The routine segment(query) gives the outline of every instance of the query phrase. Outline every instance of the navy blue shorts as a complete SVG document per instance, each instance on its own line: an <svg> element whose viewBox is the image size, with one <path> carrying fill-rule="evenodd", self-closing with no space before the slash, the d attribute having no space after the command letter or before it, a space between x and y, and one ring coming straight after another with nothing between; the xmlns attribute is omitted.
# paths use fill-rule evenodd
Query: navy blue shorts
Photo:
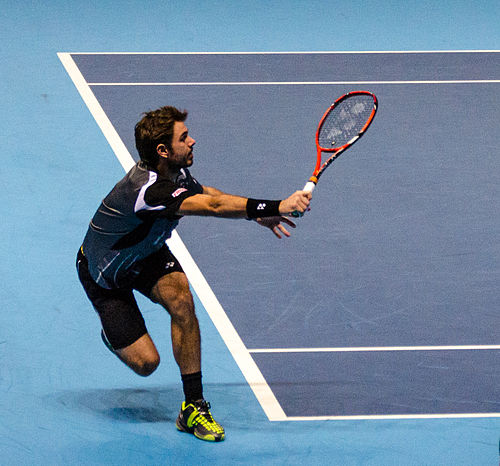
<svg viewBox="0 0 500 466"><path fill-rule="evenodd" d="M147 333L145 322L137 304L133 291L135 289L152 300L151 291L153 287L161 277L175 271L184 273L181 265L166 245L142 261L143 270L134 280L130 288L123 288L105 289L98 285L91 276L88 269L88 262L81 249L78 252L76 265L80 281L89 299L100 318L103 330L113 349L120 349L128 346Z"/></svg>

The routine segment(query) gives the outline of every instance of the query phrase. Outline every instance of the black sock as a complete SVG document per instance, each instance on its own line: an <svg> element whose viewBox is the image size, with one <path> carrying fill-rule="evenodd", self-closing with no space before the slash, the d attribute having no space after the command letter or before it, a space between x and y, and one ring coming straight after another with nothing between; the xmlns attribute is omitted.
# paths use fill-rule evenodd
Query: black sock
<svg viewBox="0 0 500 466"><path fill-rule="evenodd" d="M202 378L202 374L201 372L202 371L190 374L181 374L183 384L183 388L186 402L191 402L203 399Z"/></svg>

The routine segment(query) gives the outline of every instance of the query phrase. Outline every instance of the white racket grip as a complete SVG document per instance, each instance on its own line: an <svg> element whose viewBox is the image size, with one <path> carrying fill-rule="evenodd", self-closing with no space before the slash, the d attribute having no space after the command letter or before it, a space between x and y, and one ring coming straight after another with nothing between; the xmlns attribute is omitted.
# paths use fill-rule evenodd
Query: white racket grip
<svg viewBox="0 0 500 466"><path fill-rule="evenodd" d="M316 186L316 184L314 182L310 181L308 181L305 185L303 189L303 191L310 192L312 193Z"/></svg>
<svg viewBox="0 0 500 466"><path fill-rule="evenodd" d="M305 185L303 189L303 191L312 193L315 188L316 185L317 184L311 181L308 181ZM293 211L291 215L296 218L302 217L304 214L297 211Z"/></svg>

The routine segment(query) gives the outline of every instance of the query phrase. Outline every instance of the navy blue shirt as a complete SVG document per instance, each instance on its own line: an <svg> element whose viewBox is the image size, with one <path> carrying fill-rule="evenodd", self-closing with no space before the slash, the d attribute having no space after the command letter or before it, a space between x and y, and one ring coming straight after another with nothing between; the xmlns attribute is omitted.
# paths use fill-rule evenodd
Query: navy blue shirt
<svg viewBox="0 0 500 466"><path fill-rule="evenodd" d="M140 161L129 172L112 190L104 199L91 221L82 246L83 252L88 261L90 274L101 287L112 288L126 286L141 269L138 262L160 249L171 235L181 217L176 212L185 198L203 192L203 188L187 169L181 169L175 183L148 168Z"/></svg>

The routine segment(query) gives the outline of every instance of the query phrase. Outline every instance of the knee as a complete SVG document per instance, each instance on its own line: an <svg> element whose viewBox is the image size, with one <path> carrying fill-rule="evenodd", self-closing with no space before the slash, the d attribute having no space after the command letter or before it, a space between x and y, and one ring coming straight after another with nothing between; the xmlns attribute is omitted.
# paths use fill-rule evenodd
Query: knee
<svg viewBox="0 0 500 466"><path fill-rule="evenodd" d="M173 321L174 321L181 325L190 323L196 320L195 309L192 295L189 289L187 288L179 291L174 295L169 297L161 303L163 306L169 313Z"/></svg>
<svg viewBox="0 0 500 466"><path fill-rule="evenodd" d="M158 355L153 355L155 356L148 357L135 362L131 368L139 375L143 377L146 377L152 374L156 370L160 363L160 359Z"/></svg>
<svg viewBox="0 0 500 466"><path fill-rule="evenodd" d="M182 273L175 272L161 278L155 285L152 290L152 299L160 304L172 314L179 310L183 313L192 311L194 307L193 299L186 276Z"/></svg>
<svg viewBox="0 0 500 466"><path fill-rule="evenodd" d="M187 292L179 293L169 304L167 308L171 316L174 320L183 321L187 322L196 318L194 305L192 296L189 290Z"/></svg>

